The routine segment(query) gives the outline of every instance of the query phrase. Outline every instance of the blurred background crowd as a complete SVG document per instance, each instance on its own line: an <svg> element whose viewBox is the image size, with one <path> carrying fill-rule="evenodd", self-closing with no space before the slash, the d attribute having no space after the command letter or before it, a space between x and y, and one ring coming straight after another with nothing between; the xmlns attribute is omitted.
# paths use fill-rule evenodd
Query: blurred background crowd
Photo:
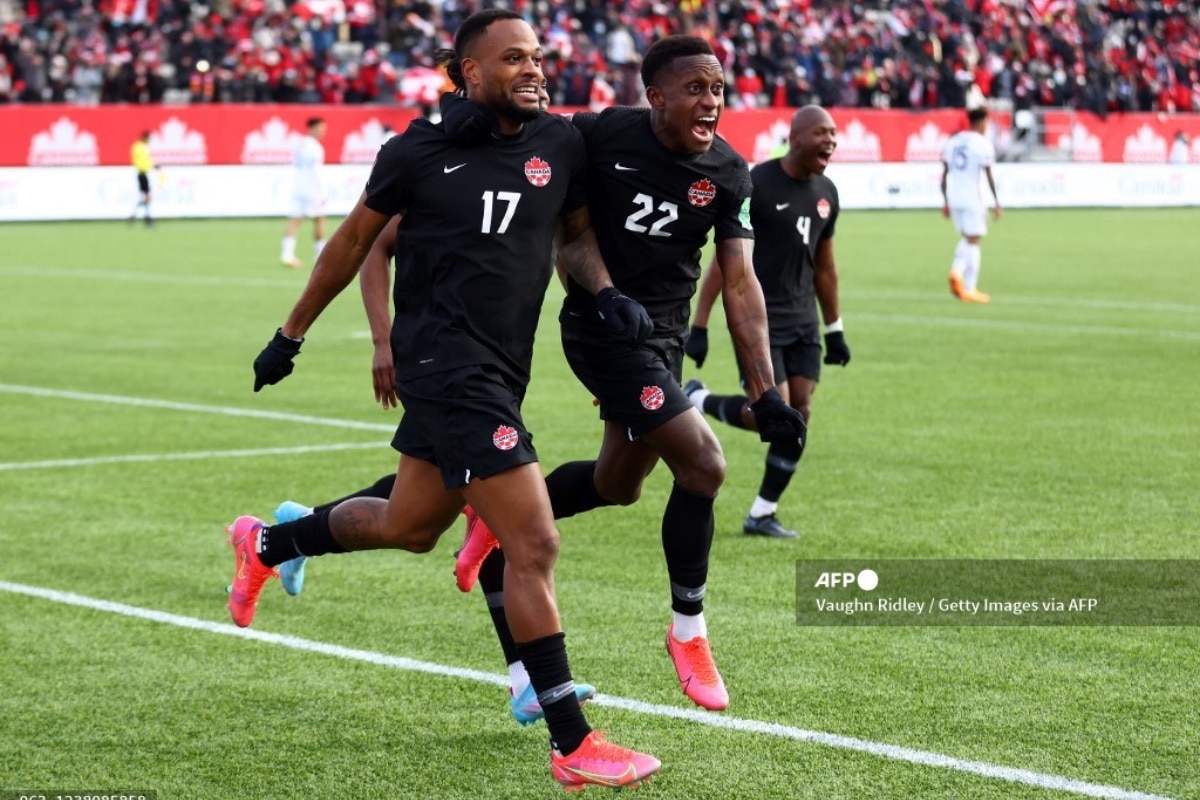
<svg viewBox="0 0 1200 800"><path fill-rule="evenodd" d="M815 101L829 107L927 108L963 106L968 91L1011 103L1013 107L1068 106L1104 114L1123 111L1200 112L1200 0L753 0L749 2L550 0L508 0L539 31L547 56L545 67L553 104L564 106L635 104L640 101L639 61L649 44L662 35L683 32L708 38L727 70L729 107L796 106ZM225 0L0 0L0 103L186 103L257 102L431 104L444 85L444 76L432 67L434 49L450 45L459 20L488 3L459 0Z"/></svg>

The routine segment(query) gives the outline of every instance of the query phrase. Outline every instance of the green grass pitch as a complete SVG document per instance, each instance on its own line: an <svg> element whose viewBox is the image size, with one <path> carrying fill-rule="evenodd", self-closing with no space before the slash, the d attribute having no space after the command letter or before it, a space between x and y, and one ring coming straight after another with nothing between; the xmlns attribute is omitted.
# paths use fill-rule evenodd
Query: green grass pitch
<svg viewBox="0 0 1200 800"><path fill-rule="evenodd" d="M797 543L743 537L739 528L759 483L765 447L749 434L718 425L730 472L718 502L707 611L713 648L734 700L720 727L691 711L661 646L670 611L658 529L670 476L660 467L636 507L605 509L565 521L557 584L575 675L602 691L588 717L618 742L656 753L665 766L639 798L933 798L1200 797L1196 696L1200 633L1197 628L814 628L795 625L795 560L802 558L1200 558L1200 414L1200 285L1194 241L1200 214L1192 210L1012 210L984 242L981 288L993 295L991 305L961 305L945 289L955 233L936 212L844 212L835 239L851 365L826 368L814 405L810 445L780 515L804 534ZM507 710L501 657L480 597L457 593L450 570L460 527L427 556L381 551L311 561L306 592L294 600L270 583L252 630L279 635L265 640L231 636L224 591L233 566L222 528L239 512L267 516L281 499L325 502L396 468L387 440L398 416L371 404L369 337L354 286L314 326L290 379L253 395L251 362L298 296L306 276L277 265L281 220L166 221L151 230L122 223L4 224L0 240L0 790L157 790L159 798L533 798L562 796L549 774L545 728L518 729ZM550 288L526 411L545 468L595 455L601 435L594 408L562 360L554 324L561 290ZM712 356L698 375L719 392L737 387L730 346L714 319ZM415 672L405 657L436 666Z"/></svg>

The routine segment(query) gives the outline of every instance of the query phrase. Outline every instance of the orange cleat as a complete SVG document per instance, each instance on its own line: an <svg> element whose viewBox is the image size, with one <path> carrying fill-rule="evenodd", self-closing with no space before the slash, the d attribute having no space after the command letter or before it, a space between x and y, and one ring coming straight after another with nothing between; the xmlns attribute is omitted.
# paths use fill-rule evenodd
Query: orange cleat
<svg viewBox="0 0 1200 800"><path fill-rule="evenodd" d="M235 624L241 627L249 627L253 620L259 596L263 586L268 579L279 576L276 571L262 564L256 551L256 541L259 532L264 526L263 521L251 516L239 516L226 530L235 553L236 570L227 606Z"/></svg>
<svg viewBox="0 0 1200 800"><path fill-rule="evenodd" d="M967 302L977 303L981 303L985 304L990 302L990 295L977 290L965 290L962 299Z"/></svg>
<svg viewBox="0 0 1200 800"><path fill-rule="evenodd" d="M950 272L948 276L950 290L953 295L961 300L966 299L964 296L965 292L964 286L962 278L953 272Z"/></svg>
<svg viewBox="0 0 1200 800"><path fill-rule="evenodd" d="M297 258L293 257L291 258L281 259L281 264L285 267L297 270L302 269L302 263Z"/></svg>
<svg viewBox="0 0 1200 800"><path fill-rule="evenodd" d="M463 511L467 519L466 532L462 548L456 552L455 571L456 583L460 591L468 594L477 582L480 569L485 559L499 544L484 521L476 514L471 506L467 504Z"/></svg>
<svg viewBox="0 0 1200 800"><path fill-rule="evenodd" d="M553 777L569 792L582 790L589 784L614 788L637 788L649 777L660 769L661 763L657 758L607 742L600 731L592 731L574 752L565 756L552 749L551 754L551 769Z"/></svg>
<svg viewBox="0 0 1200 800"><path fill-rule="evenodd" d="M697 637L681 643L674 638L673 625L668 628L666 639L666 649L673 662L681 687L685 694L698 705L709 710L718 711L726 709L729 703L729 697L726 688L713 660L707 638Z"/></svg>

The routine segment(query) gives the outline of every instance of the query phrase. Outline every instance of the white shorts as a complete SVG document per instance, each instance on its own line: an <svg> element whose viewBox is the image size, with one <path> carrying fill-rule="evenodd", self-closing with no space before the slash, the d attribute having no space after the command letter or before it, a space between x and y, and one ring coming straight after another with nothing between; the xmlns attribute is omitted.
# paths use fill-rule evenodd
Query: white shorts
<svg viewBox="0 0 1200 800"><path fill-rule="evenodd" d="M981 206L950 208L951 218L957 230L964 236L984 236L987 232L986 209Z"/></svg>
<svg viewBox="0 0 1200 800"><path fill-rule="evenodd" d="M290 208L289 216L292 218L309 218L323 215L323 211L324 201L322 197L314 195L293 195Z"/></svg>

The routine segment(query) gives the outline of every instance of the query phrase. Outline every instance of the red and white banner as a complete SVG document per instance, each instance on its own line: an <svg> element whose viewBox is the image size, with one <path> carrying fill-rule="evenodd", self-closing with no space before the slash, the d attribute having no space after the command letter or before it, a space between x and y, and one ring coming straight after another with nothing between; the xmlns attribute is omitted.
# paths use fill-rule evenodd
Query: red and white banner
<svg viewBox="0 0 1200 800"><path fill-rule="evenodd" d="M184 165L289 164L294 143L306 134L306 120L319 116L328 122L324 144L328 163L372 163L380 145L392 132L404 130L417 113L414 109L380 106L268 105L132 106L103 106L89 107L36 105L0 107L0 166L113 166L130 164L130 147L143 131L150 130L149 150L158 165Z"/></svg>
<svg viewBox="0 0 1200 800"><path fill-rule="evenodd" d="M128 166L130 145L145 130L151 131L150 149L157 163L165 165L255 165L288 163L294 141L305 134L305 120L316 115L327 120L326 155L329 164L369 164L389 133L403 131L418 114L415 109L384 106L265 105L133 106L96 106L37 105L0 107L0 166ZM1200 115L1114 114L1104 121L1089 113L1045 112L1046 147L1059 151L1064 161L1166 164L1171 143L1180 131L1191 141L1190 161L1200 163ZM938 162L946 139L966 126L964 114L956 109L915 112L862 109L830 109L840 133L835 163ZM792 109L756 109L724 113L719 131L750 162L759 162L785 151ZM1001 154L1012 139L1011 116L994 113L991 133Z"/></svg>

